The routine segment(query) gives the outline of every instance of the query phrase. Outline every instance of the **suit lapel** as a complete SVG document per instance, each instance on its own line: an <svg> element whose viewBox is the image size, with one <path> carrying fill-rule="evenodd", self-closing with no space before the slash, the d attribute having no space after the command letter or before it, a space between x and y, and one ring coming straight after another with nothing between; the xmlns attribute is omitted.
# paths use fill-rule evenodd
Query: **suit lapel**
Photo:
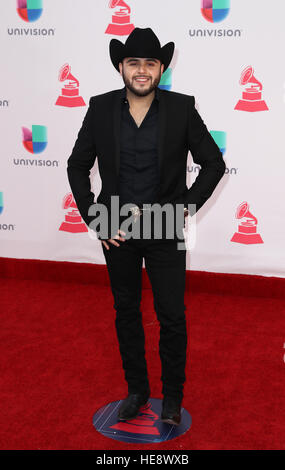
<svg viewBox="0 0 285 470"><path fill-rule="evenodd" d="M119 177L120 159L120 136L121 114L121 100L124 92L124 88L123 88L116 91L114 99L113 118L113 124L115 147L115 155L116 173ZM162 90L158 88L159 102L158 125L158 153L159 175L161 175L161 170L163 161L164 149L165 133L166 115L166 111L165 94Z"/></svg>

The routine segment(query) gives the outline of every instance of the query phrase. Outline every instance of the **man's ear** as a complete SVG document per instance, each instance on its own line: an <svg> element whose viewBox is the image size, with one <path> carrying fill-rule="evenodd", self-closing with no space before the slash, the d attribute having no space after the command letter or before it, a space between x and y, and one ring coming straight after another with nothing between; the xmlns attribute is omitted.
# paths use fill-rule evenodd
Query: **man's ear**
<svg viewBox="0 0 285 470"><path fill-rule="evenodd" d="M122 69L123 65L122 67L122 62L119 62L119 71L122 76Z"/></svg>
<svg viewBox="0 0 285 470"><path fill-rule="evenodd" d="M161 76L163 74L164 70L164 65L165 64L161 63Z"/></svg>

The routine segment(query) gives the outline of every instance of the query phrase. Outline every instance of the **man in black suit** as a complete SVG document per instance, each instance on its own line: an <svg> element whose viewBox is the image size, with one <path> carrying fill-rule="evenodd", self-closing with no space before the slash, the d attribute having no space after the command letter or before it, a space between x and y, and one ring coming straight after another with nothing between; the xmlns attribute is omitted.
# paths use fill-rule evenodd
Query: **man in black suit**
<svg viewBox="0 0 285 470"><path fill-rule="evenodd" d="M193 96L162 90L158 87L162 73L168 68L174 51L173 41L161 47L158 38L150 28L135 28L124 44L113 38L110 43L110 55L113 65L123 78L125 88L92 97L84 120L68 162L68 177L75 200L83 219L90 228L96 231L102 246L110 279L116 313L115 322L122 362L128 387L128 395L119 408L118 420L134 419L150 396L150 392L144 346L144 332L140 310L142 265L143 259L153 290L154 306L160 325L159 351L161 360L161 376L163 397L161 419L166 423L178 425L181 420L181 407L185 373L187 338L184 300L186 261L186 250L178 249L177 240L183 240L182 230L185 218L176 225L173 238L168 236L169 219L162 219L160 236L156 232L156 221L150 208L155 206L172 208L176 217L180 206L184 212L184 217L193 216L211 195L226 170L222 154L194 106L195 100ZM113 214L112 201L116 196L119 200L119 209L126 206L131 214L132 228L140 221L139 230L126 238L126 231L121 229L127 213ZM186 166L189 149L195 162L202 167L191 189L186 187ZM102 188L96 202L90 187L90 171L97 155ZM107 230L102 230L102 219L94 217L104 205ZM141 229L146 222L149 226L151 235L145 238Z"/></svg>

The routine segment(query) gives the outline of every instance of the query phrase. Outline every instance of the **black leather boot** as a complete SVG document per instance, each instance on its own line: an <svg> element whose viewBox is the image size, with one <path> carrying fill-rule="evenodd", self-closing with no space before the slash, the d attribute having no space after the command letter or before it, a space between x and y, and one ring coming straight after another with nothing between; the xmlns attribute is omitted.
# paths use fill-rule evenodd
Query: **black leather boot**
<svg viewBox="0 0 285 470"><path fill-rule="evenodd" d="M130 393L128 396L123 402L120 406L118 413L118 420L130 420L135 418L139 414L141 406L145 405L149 398L150 394L149 392L147 393L134 393L136 394Z"/></svg>
<svg viewBox="0 0 285 470"><path fill-rule="evenodd" d="M162 405L161 420L162 421L169 424L175 425L179 425L181 421L181 402L182 400L169 396L165 396L163 399Z"/></svg>

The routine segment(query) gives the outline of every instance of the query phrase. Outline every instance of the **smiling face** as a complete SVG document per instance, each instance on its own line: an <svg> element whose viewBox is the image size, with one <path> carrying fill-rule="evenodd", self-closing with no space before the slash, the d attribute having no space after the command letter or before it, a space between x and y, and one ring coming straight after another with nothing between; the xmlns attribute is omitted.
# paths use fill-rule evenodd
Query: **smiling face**
<svg viewBox="0 0 285 470"><path fill-rule="evenodd" d="M119 67L120 73L127 88L133 93L138 96L146 96L152 92L158 85L160 81L162 74L164 70L164 66L158 59L150 58L140 58L128 57L123 59L123 63L119 63Z"/></svg>

